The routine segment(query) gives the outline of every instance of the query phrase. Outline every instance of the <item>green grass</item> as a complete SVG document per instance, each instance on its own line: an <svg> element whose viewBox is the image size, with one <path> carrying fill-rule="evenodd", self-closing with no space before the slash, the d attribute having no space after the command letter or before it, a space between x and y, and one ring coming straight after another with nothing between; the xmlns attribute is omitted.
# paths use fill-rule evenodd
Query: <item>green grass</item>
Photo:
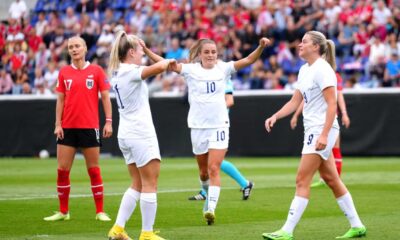
<svg viewBox="0 0 400 240"><path fill-rule="evenodd" d="M234 158L230 159L247 177L255 182L255 188L249 201L242 201L238 186L224 174L222 180L222 190L216 214L217 218L215 226L207 226L202 217L202 202L187 201L187 197L197 192L199 187L196 161L191 158L163 159L159 182L158 209L155 228L161 230L160 235L168 239L187 240L217 240L260 239L263 232L275 231L283 225L294 193L295 176L298 160L294 158ZM70 204L71 220L64 222L46 222L41 219L51 214L53 210L58 210L58 201L56 197L56 160L22 159L0 159L0 239L47 239L66 239L70 240L87 239L106 239L106 235L112 224L94 221L95 212L90 190L90 183L83 161L76 159L71 174L71 195ZM368 230L367 239L400 239L400 158L344 158L343 179L351 192L359 213ZM348 230L349 225L336 203L335 199L328 188L312 189L309 205L295 232L296 239L315 240L333 239ZM115 220L122 194L130 183L127 171L122 158L102 160L101 164L105 188L105 209ZM127 225L127 232L137 240L141 227L140 212L138 207Z"/></svg>

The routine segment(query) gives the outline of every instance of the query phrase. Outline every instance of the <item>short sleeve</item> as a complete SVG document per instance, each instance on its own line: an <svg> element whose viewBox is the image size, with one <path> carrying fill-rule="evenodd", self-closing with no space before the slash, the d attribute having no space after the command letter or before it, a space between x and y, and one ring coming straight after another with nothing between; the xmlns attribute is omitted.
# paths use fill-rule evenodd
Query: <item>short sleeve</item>
<svg viewBox="0 0 400 240"><path fill-rule="evenodd" d="M218 64L223 70L225 75L230 75L236 72L236 69L234 67L234 61L227 62L219 61Z"/></svg>
<svg viewBox="0 0 400 240"><path fill-rule="evenodd" d="M190 67L194 64L183 64L182 62L181 66L182 65L181 73L184 77L188 75L192 72L192 68Z"/></svg>
<svg viewBox="0 0 400 240"><path fill-rule="evenodd" d="M145 66L134 66L135 70L134 68L134 71L131 71L133 75L132 76L132 80L135 81L141 81L145 79L142 79L142 73L144 69Z"/></svg>
<svg viewBox="0 0 400 240"><path fill-rule="evenodd" d="M97 79L99 87L100 92L111 89L110 88L110 84L104 71L100 66L97 66L98 69L97 74Z"/></svg>
<svg viewBox="0 0 400 240"><path fill-rule="evenodd" d="M61 93L65 93L65 84L63 83L64 81L64 74L63 76L64 71L62 68L59 72L56 85L56 91Z"/></svg>
<svg viewBox="0 0 400 240"><path fill-rule="evenodd" d="M316 76L317 82L318 85L321 90L321 91L328 87L336 86L336 76L332 69L326 69L325 71L322 69L318 71ZM330 70L332 71L329 71Z"/></svg>

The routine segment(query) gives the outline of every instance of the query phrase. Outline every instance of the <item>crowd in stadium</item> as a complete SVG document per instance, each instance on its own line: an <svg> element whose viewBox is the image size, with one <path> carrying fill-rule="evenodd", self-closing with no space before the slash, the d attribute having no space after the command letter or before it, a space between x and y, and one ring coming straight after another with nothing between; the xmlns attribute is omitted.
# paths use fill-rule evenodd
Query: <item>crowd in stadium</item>
<svg viewBox="0 0 400 240"><path fill-rule="evenodd" d="M221 59L226 61L239 59L247 55L257 47L260 37L265 36L272 40L273 44L266 48L261 58L254 64L236 73L233 77L234 89L292 89L299 69L304 62L298 57L297 48L304 33L310 30L319 30L336 43L337 67L344 80L344 87L355 88L400 87L400 0L379 1L367 0L265 0L261 1L207 0L148 1L144 0L37 0L35 7L29 10L23 0L14 0L10 6L8 18L0 22L0 50L1 54L0 75L0 94L28 94L53 95L59 68L69 63L66 41L70 36L79 35L85 40L88 46L87 60L106 68L112 43L117 31L123 29L142 38L148 47L163 57L176 59L181 62L187 61L189 49L194 41L201 38L212 38L217 44ZM174 73L165 73L154 78L149 84L150 91L184 92L186 87L182 77Z"/></svg>

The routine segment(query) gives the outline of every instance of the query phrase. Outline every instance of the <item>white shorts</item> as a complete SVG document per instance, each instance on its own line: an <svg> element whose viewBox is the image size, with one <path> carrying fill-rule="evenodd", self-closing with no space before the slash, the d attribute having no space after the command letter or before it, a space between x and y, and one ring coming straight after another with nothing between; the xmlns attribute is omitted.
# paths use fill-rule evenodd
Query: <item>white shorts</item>
<svg viewBox="0 0 400 240"><path fill-rule="evenodd" d="M311 128L306 131L304 135L304 138L302 154L308 154L315 153L320 155L324 160L328 159L331 153L335 143L339 134L339 129L333 128L329 131L327 141L327 145L325 149L319 151L315 150L316 146L316 142L320 135L322 131L322 127L317 127L315 128Z"/></svg>
<svg viewBox="0 0 400 240"><path fill-rule="evenodd" d="M192 128L191 133L192 149L194 154L197 155L207 153L209 149L227 149L229 144L229 128L222 128L200 129L196 129Z"/></svg>
<svg viewBox="0 0 400 240"><path fill-rule="evenodd" d="M130 164L135 163L137 167L142 167L150 161L154 159L161 159L159 148L158 141L156 137L151 138L137 139L123 139L119 138L118 141L120 149L125 159L126 165Z"/></svg>

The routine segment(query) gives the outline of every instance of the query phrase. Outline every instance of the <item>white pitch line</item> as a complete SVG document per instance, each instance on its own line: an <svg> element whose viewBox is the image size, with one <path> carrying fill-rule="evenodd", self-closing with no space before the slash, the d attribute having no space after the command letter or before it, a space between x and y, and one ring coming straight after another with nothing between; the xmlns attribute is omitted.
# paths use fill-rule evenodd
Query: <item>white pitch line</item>
<svg viewBox="0 0 400 240"><path fill-rule="evenodd" d="M50 199L55 198L58 196L55 194L48 194L46 195L36 195L26 196L28 197L23 196L19 197L20 196L6 196L0 197L0 201L14 201L25 200L46 199ZM190 192L197 191L200 189L196 188L198 189L177 189L161 190L157 192L159 193L169 193L186 192ZM71 193L70 198L85 198L92 197L92 194L72 194ZM104 195L106 196L114 196L123 195L123 191L122 193L108 193ZM225 187L222 189L237 189L237 187Z"/></svg>

